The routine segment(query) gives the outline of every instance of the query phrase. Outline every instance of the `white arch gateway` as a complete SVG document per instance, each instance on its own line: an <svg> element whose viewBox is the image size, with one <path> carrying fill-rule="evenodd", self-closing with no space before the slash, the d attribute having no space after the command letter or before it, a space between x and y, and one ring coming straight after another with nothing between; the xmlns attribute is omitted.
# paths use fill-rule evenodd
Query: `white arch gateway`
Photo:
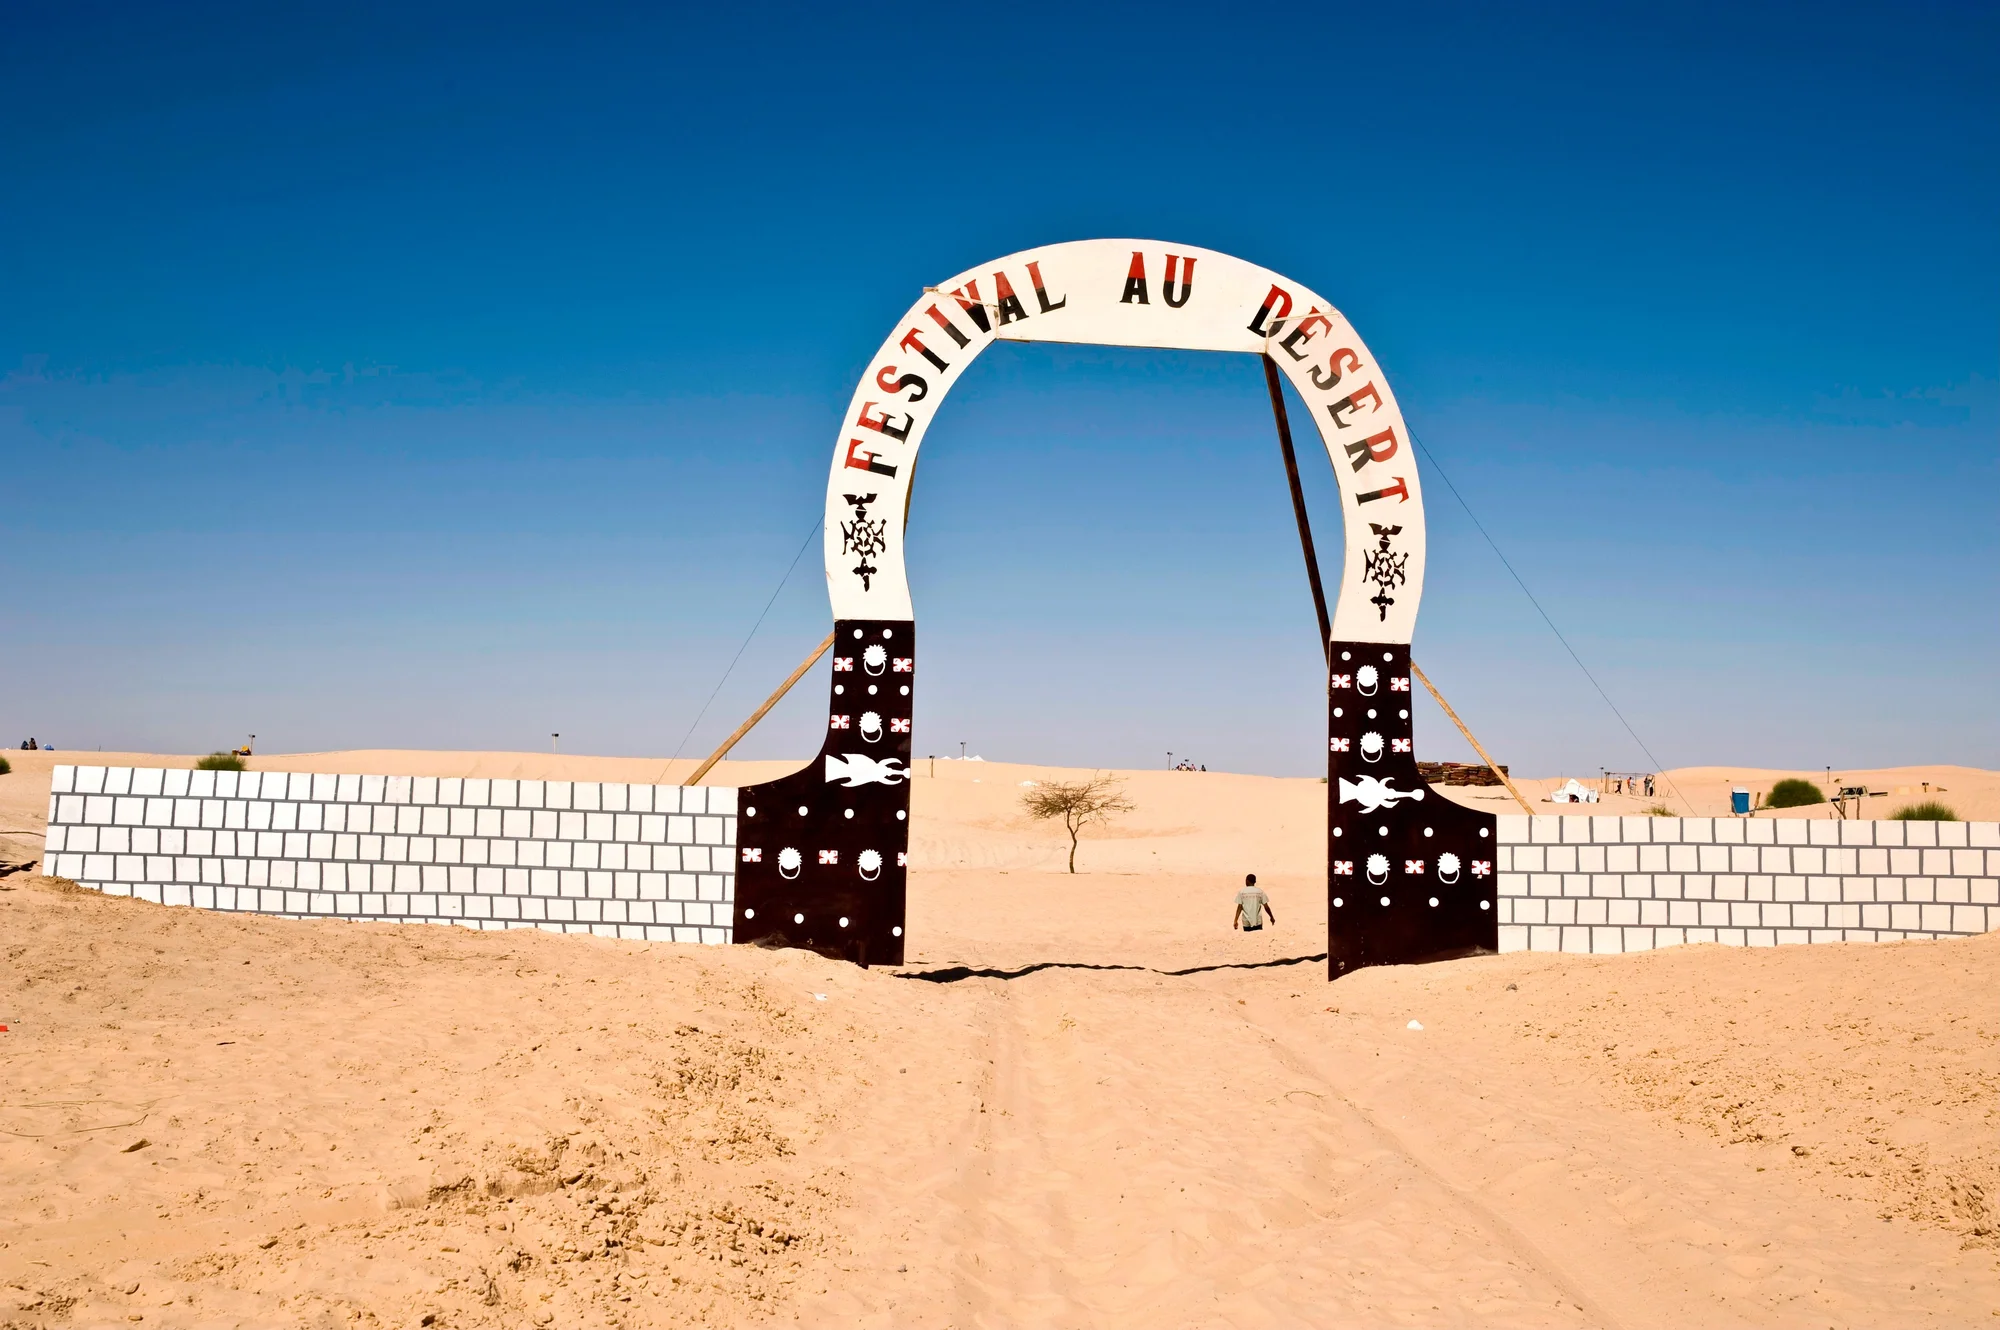
<svg viewBox="0 0 2000 1330"><path fill-rule="evenodd" d="M1495 949L1493 818L1427 795L1412 753L1409 650L1426 565L1424 515L1415 451L1387 379L1345 316L1317 292L1262 267L1212 250L1155 241L1105 239L1062 243L1016 253L927 288L885 340L850 400L830 465L824 534L826 573L836 626L826 737L819 758L802 772L741 790L735 940L790 942L870 964L902 962L913 703L918 674L903 538L917 456L929 424L966 367L994 341L1037 341L1233 352L1266 356L1306 402L1340 488L1345 542L1328 649L1329 972Z"/></svg>
<svg viewBox="0 0 2000 1330"><path fill-rule="evenodd" d="M1387 380L1343 316L1309 288L1225 254L1156 242L1106 240L1046 246L993 262L927 290L885 340L843 417L829 478L825 550L837 641L824 743L813 765L773 782L738 788L505 779L56 765L45 849L49 871L102 891L168 905L299 917L448 922L483 928L533 928L672 942L786 941L869 964L903 960L913 693L920 677L901 537L912 469L927 423L969 361L998 338L1199 349L1263 355L1273 393L1282 369L1308 404L1340 487L1345 546L1326 650L1329 971L1504 949L1622 951L1691 942L1757 945L1969 935L1999 927L2000 825L1686 817L1498 818L1441 800L1419 778L1412 750L1409 642L1425 572L1423 511L1416 460ZM1853 854L1922 852L1924 877L1852 878ZM1739 873L1731 899L1714 860Z"/></svg>
<svg viewBox="0 0 2000 1330"><path fill-rule="evenodd" d="M1270 355L1309 407L1353 520L1349 520L1334 637L1359 641L1409 642L1421 590L1424 555L1423 503L1412 447L1389 383L1346 318L1320 295L1262 267L1213 251L1152 241L1094 239L1016 253L927 289L885 340L852 398L834 450L828 486L824 541L827 578L835 619L913 619L901 537L919 448L944 399L976 357L996 341L1075 343ZM1370 526L1400 528L1389 540L1394 574L1376 584L1370 571L1383 566L1381 542Z"/></svg>

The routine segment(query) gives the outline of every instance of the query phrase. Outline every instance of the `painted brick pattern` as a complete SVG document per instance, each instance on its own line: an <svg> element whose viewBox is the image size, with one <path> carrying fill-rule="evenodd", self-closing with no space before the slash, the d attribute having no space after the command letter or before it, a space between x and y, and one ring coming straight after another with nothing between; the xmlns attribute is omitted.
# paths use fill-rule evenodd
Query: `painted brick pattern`
<svg viewBox="0 0 2000 1330"><path fill-rule="evenodd" d="M530 927L642 940L727 943L733 936L736 789L608 783L60 766L54 769L45 858L48 872L110 894L135 896L163 904L309 918L448 923L486 929Z"/></svg>
<svg viewBox="0 0 2000 1330"><path fill-rule="evenodd" d="M1695 942L1756 946L1960 936L2000 929L2000 823L1704 818L1501 816L1497 827L1499 938L1501 951L1625 952Z"/></svg>

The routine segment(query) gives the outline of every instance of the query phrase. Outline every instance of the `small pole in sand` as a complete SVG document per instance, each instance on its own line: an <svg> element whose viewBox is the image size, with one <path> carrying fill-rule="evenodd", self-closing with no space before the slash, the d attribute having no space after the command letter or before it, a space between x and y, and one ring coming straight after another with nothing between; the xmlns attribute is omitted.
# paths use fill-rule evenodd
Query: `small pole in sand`
<svg viewBox="0 0 2000 1330"><path fill-rule="evenodd" d="M961 760L965 760L967 744L966 741L961 741Z"/></svg>
<svg viewBox="0 0 2000 1330"><path fill-rule="evenodd" d="M1527 814L1533 816L1533 809L1515 786L1508 775L1490 756L1428 678L1412 661L1412 671L1479 756L1502 782Z"/></svg>
<svg viewBox="0 0 2000 1330"><path fill-rule="evenodd" d="M560 736L558 732L552 732L551 737L551 748L552 754L558 752L558 747L557 742Z"/></svg>

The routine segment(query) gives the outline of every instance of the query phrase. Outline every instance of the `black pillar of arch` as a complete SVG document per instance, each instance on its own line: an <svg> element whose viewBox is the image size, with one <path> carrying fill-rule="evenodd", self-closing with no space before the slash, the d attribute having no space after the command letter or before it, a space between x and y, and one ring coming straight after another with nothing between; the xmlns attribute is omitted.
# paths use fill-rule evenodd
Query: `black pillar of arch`
<svg viewBox="0 0 2000 1330"><path fill-rule="evenodd" d="M740 789L734 941L797 946L864 965L903 963L910 803L909 773L914 675L914 630L910 620L839 620L835 627L827 726L821 751L807 768L776 780Z"/></svg>
<svg viewBox="0 0 2000 1330"><path fill-rule="evenodd" d="M1371 965L1418 963L1497 951L1497 816L1463 807L1440 796L1418 775L1413 747L1410 648L1404 644L1334 642L1330 653L1328 735L1328 944L1330 980Z"/></svg>

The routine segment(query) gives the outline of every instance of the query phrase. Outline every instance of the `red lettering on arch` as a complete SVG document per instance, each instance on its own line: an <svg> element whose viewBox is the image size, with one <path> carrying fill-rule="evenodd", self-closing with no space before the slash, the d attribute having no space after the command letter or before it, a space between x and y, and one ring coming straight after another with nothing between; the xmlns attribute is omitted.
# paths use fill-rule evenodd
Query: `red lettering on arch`
<svg viewBox="0 0 2000 1330"><path fill-rule="evenodd" d="M1044 314L1066 307L1067 300L1066 296L1051 302L1039 266L1039 261L1026 264L1037 297L1040 310Z"/></svg>
<svg viewBox="0 0 2000 1330"><path fill-rule="evenodd" d="M1340 416L1343 411L1357 412L1362 400L1371 400L1370 414L1380 409L1382 404L1379 392L1371 382L1347 397L1329 405L1327 409L1337 428L1347 428L1353 422L1341 420Z"/></svg>
<svg viewBox="0 0 2000 1330"><path fill-rule="evenodd" d="M1276 335L1293 306L1292 296L1282 288L1273 284L1256 314L1247 326L1249 331L1264 336ZM1275 310L1276 322L1267 329L1266 320L1272 316Z"/></svg>
<svg viewBox="0 0 2000 1330"><path fill-rule="evenodd" d="M1120 303L1150 304L1148 287L1142 252L1133 251Z"/></svg>
<svg viewBox="0 0 2000 1330"><path fill-rule="evenodd" d="M1014 321L1029 317L1004 272L994 272L995 300L997 308L997 325L1002 326Z"/></svg>
<svg viewBox="0 0 2000 1330"><path fill-rule="evenodd" d="M941 372L949 368L948 363L931 350L923 343L919 329L909 329L898 345L903 349L918 352L937 369Z"/></svg>
<svg viewBox="0 0 2000 1330"><path fill-rule="evenodd" d="M1338 385L1344 372L1352 372L1358 369L1360 364L1356 352L1348 348L1340 348L1333 353L1325 371L1316 366L1310 371L1310 378L1316 388L1326 390ZM1347 361L1343 371L1342 364L1343 357Z"/></svg>
<svg viewBox="0 0 2000 1330"><path fill-rule="evenodd" d="M976 324L982 332L991 332L991 325L987 310L981 300L977 287L977 279L968 281L963 287L954 290L950 293L966 313Z"/></svg>
<svg viewBox="0 0 2000 1330"><path fill-rule="evenodd" d="M875 430L899 441L906 441L914 422L913 414L906 412L901 426L895 423L886 411L877 417L870 417L870 411L876 404L870 400L862 404L855 423L859 426Z"/></svg>
<svg viewBox="0 0 2000 1330"><path fill-rule="evenodd" d="M880 453L868 449L862 439L851 439L846 450L845 467L891 477L897 474L897 466L879 461Z"/></svg>
<svg viewBox="0 0 2000 1330"><path fill-rule="evenodd" d="M1344 445L1353 469L1357 471L1369 462L1385 462L1396 454L1399 446L1393 426L1373 436Z"/></svg>
<svg viewBox="0 0 2000 1330"><path fill-rule="evenodd" d="M1357 504L1393 497L1400 502L1407 502L1409 497L1405 477L1395 477L1395 484L1379 490L1357 494Z"/></svg>
<svg viewBox="0 0 2000 1330"><path fill-rule="evenodd" d="M1307 352L1296 349L1300 343L1309 341L1322 329L1331 329L1330 320L1316 306L1283 340L1279 348L1297 362L1307 359Z"/></svg>
<svg viewBox="0 0 2000 1330"><path fill-rule="evenodd" d="M927 396L928 384L921 376L913 374L901 374L896 366L886 364L878 370L875 381L885 393L898 393L907 388L914 388L913 394L908 400L913 403L923 400Z"/></svg>
<svg viewBox="0 0 2000 1330"><path fill-rule="evenodd" d="M952 338L956 345L962 348L969 344L970 339L938 309L937 305L930 305L925 312L936 323Z"/></svg>

